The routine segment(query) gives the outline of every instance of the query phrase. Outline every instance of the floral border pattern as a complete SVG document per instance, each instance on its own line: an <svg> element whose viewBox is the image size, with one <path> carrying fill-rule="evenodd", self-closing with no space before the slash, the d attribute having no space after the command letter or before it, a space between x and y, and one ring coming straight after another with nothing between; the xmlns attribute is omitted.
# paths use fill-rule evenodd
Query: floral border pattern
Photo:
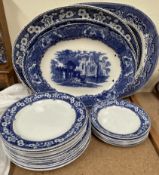
<svg viewBox="0 0 159 175"><path fill-rule="evenodd" d="M49 148L55 146L59 144L62 144L70 139L75 135L80 132L81 129L85 124L87 120L86 112L85 107L79 100L74 97L67 94L46 92L47 93L38 93L34 95L30 96L27 97L17 102L10 107L6 111L1 118L0 123L0 131L3 138L6 142L14 146L20 147L24 149L38 149ZM19 111L27 105L28 105L40 100L45 100L48 99L56 100L57 99L62 100L68 103L73 107L76 112L76 120L71 129L67 132L61 136L52 140L38 142L30 141L24 139L17 135L16 134L13 129L13 121L15 120L16 114Z"/></svg>
<svg viewBox="0 0 159 175"><path fill-rule="evenodd" d="M151 122L149 117L147 113L142 109L140 107L126 101L122 100L110 100L108 101L102 101L93 106L91 113L91 120L93 127L99 131L103 134L107 136L112 138L123 139L136 139L141 137L147 133L150 129L151 125ZM140 128L135 132L134 133L122 135L123 134L117 134L110 132L102 127L98 121L98 114L101 109L106 108L111 106L118 106L122 108L125 108L129 109L135 113L139 118L141 122Z"/></svg>
<svg viewBox="0 0 159 175"><path fill-rule="evenodd" d="M36 92L47 91L56 91L56 89L52 88L46 81L42 76L42 73L40 69L40 65L43 54L50 46L52 46L58 42L61 41L74 38L86 37L92 39L100 40L105 44L116 50L119 55L121 64L121 74L118 80L114 84L112 88L108 90L95 95L89 95L89 99L84 95L79 97L86 106L91 106L96 102L98 98L106 98L107 94L113 91L116 95L116 98L122 96L126 89L127 85L132 83L135 72L134 68L135 66L135 61L132 54L131 50L125 40L118 34L113 30L108 27L104 27L92 24L82 23L78 24L74 23L68 25L57 27L53 31L53 29L49 31L40 37L36 41L32 46L28 52L27 57L23 62L23 75L25 75L26 80L31 89ZM114 46L114 42L118 43ZM122 54L121 52L122 49Z"/></svg>

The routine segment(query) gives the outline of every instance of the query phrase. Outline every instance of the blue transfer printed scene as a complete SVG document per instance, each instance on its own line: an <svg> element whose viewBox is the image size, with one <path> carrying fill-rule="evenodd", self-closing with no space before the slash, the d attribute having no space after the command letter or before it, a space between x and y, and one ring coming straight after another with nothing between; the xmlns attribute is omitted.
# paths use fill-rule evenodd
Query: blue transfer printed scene
<svg viewBox="0 0 159 175"><path fill-rule="evenodd" d="M104 53L92 51L80 51L62 50L64 51L59 51L57 52L55 57L51 62L52 80L57 83L64 86L83 87L96 87L102 85L100 84L106 82L109 77L110 69L111 64L110 63L107 56Z"/></svg>

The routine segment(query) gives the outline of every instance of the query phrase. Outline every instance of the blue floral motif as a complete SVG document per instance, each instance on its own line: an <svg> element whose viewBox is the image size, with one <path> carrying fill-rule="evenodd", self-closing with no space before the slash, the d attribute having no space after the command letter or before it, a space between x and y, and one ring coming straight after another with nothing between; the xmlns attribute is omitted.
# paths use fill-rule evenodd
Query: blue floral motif
<svg viewBox="0 0 159 175"><path fill-rule="evenodd" d="M45 26L51 26L49 25L53 24L53 22L52 15L44 15L42 21L41 19L42 24L43 22Z"/></svg>
<svg viewBox="0 0 159 175"><path fill-rule="evenodd" d="M94 16L94 20L100 21L103 22L106 18L106 16L102 13L104 12L98 12L100 13L95 13Z"/></svg>
<svg viewBox="0 0 159 175"><path fill-rule="evenodd" d="M41 27L39 26L29 26L29 28L27 29L30 34L36 33L40 33L41 29ZM26 42L26 44L27 44L27 43Z"/></svg>
<svg viewBox="0 0 159 175"><path fill-rule="evenodd" d="M78 51L64 50L56 53L56 57L51 61L52 80L61 85L65 86L69 86L80 87L80 86L85 87L95 87L100 86L100 83L106 82L109 76L110 68L111 65L106 55L100 52L94 52L96 51L91 52L83 51Z"/></svg>
<svg viewBox="0 0 159 175"><path fill-rule="evenodd" d="M84 18L89 19L89 13L87 13L85 9L79 9L78 14L80 17Z"/></svg>

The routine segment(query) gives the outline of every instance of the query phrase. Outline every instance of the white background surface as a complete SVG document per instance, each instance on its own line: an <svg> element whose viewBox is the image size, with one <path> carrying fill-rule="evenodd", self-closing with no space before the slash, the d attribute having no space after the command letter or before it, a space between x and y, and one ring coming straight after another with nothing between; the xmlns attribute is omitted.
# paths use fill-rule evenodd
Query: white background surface
<svg viewBox="0 0 159 175"><path fill-rule="evenodd" d="M3 0L8 26L12 44L13 44L15 39L17 35L24 26L28 23L36 16L41 13L54 8L82 2L110 2L128 4L133 6L141 10L151 18L155 24L157 28L157 29L159 33L159 0L99 0L90 0L92 1L86 0ZM150 91L154 85L159 79L159 63L153 75L153 76L149 82L144 90L146 91Z"/></svg>

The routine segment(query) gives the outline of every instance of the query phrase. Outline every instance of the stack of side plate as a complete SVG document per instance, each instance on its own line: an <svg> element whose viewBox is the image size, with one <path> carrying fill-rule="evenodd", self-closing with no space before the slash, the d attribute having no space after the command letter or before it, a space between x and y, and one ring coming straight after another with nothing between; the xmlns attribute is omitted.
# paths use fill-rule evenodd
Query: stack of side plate
<svg viewBox="0 0 159 175"><path fill-rule="evenodd" d="M40 93L35 95L27 97L16 103L9 108L4 114L1 119L0 126L4 149L9 158L16 164L21 167L32 170L37 170L39 171L55 169L66 165L76 159L84 152L88 145L90 140L91 130L91 126L87 116L86 115L86 111L84 105L78 100L74 97L66 94L56 93Z"/></svg>
<svg viewBox="0 0 159 175"><path fill-rule="evenodd" d="M112 145L125 147L130 146L134 146L144 141L148 136L151 124L150 120L147 114L139 107L126 101L122 101L117 100L113 101L106 101L100 102L93 107L91 112L92 130L95 136L96 136L103 141L107 143Z"/></svg>

